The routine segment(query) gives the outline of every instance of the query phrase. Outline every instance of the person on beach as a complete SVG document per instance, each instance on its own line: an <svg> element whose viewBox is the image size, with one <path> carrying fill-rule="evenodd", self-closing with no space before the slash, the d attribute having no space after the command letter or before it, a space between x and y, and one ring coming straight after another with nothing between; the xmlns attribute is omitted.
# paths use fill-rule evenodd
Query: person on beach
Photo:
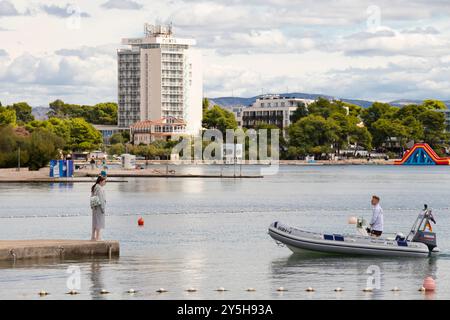
<svg viewBox="0 0 450 320"><path fill-rule="evenodd" d="M91 158L90 162L91 168L91 170L94 170L96 166L96 162L95 162L94 158Z"/></svg>
<svg viewBox="0 0 450 320"><path fill-rule="evenodd" d="M371 200L372 208L372 218L370 222L370 226L371 227L367 228L367 232L372 236L378 237L382 235L384 225L383 212L383 211L380 205L380 199L377 195L373 195Z"/></svg>
<svg viewBox="0 0 450 320"><path fill-rule="evenodd" d="M105 194L104 187L106 183L106 176L98 176L96 183L92 186L91 191L91 198L92 220L92 232L91 241L97 241L101 240L101 230L105 228L105 215L106 199Z"/></svg>

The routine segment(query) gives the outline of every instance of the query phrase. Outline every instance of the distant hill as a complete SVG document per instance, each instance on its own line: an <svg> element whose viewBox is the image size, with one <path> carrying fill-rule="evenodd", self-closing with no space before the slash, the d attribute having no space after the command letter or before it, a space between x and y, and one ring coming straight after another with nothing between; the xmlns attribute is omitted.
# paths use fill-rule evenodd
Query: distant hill
<svg viewBox="0 0 450 320"><path fill-rule="evenodd" d="M392 105L397 106L404 106L410 104L420 104L424 101L423 100L411 99L402 99L398 100L395 100L389 103ZM443 102L448 106L446 107L450 107L450 100L445 100Z"/></svg>
<svg viewBox="0 0 450 320"><path fill-rule="evenodd" d="M345 102L353 104L358 105L364 108L370 107L374 101L363 100L357 99L353 99L339 98L328 95L320 94L296 93L281 93L280 96L285 97L292 97L306 99L316 99L319 97L323 97L329 99L336 99L341 100ZM248 98L240 97L223 97L211 98L209 99L212 104L216 104L222 107L228 108L239 105L244 106L248 106L254 103L261 95ZM389 103L395 106L402 106L408 104L418 104L422 103L422 100L406 99L402 99L400 100L396 100ZM450 106L450 100L443 101L448 106Z"/></svg>
<svg viewBox="0 0 450 320"><path fill-rule="evenodd" d="M33 107L32 112L33 116L34 114L35 119L40 120L45 120L49 117L47 117L47 112L49 111L49 107L45 107L40 106L36 107Z"/></svg>
<svg viewBox="0 0 450 320"><path fill-rule="evenodd" d="M314 100L320 97L331 99L339 99L346 102L358 105L365 108L368 107L372 104L372 101L361 100L357 99L352 99L338 98L328 95L322 94L318 94L300 93L296 92L294 93L285 93L277 94L283 97L291 97L305 99L310 99ZM209 99L212 104L216 104L222 107L230 108L230 107L238 105L244 106L248 106L254 103L261 95L248 98L238 97L225 97L211 98Z"/></svg>
<svg viewBox="0 0 450 320"><path fill-rule="evenodd" d="M323 97L329 99L338 99L348 103L358 105L364 108L370 107L374 101L355 99L338 98L328 95L320 94L298 93L281 93L280 96L285 97L292 97L304 99L310 99L314 100L320 97ZM248 106L254 103L261 95L256 96L247 98L243 97L226 97L208 98L211 104L216 104L222 107L226 108L230 108L237 105L242 106ZM49 107L39 106L33 107L32 112L36 119L41 120L47 119L47 112L49 111ZM400 99L389 102L391 105L398 106L403 106L409 104L418 104L422 103L422 100L410 99ZM445 100L444 103L450 108L450 100Z"/></svg>

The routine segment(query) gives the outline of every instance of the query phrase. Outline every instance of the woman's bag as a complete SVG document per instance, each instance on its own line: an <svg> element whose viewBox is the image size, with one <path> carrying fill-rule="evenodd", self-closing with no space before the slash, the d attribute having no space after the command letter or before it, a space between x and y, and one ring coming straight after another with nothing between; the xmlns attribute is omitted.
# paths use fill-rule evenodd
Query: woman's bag
<svg viewBox="0 0 450 320"><path fill-rule="evenodd" d="M101 202L99 197L95 195L90 197L90 203L91 209L94 209L96 207L101 206Z"/></svg>

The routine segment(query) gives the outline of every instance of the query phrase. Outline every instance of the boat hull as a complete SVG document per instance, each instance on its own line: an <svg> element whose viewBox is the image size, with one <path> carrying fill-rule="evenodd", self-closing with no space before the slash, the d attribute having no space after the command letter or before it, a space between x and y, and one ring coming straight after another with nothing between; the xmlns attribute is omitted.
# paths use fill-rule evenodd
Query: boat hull
<svg viewBox="0 0 450 320"><path fill-rule="evenodd" d="M427 246L421 243L410 242L405 246L399 246L395 241L391 241L384 239L376 239L368 237L356 237L346 236L344 240L339 241L331 240L325 240L323 234L308 232L280 225L276 226L272 224L269 229L269 235L275 240L284 244L294 253L306 252L319 252L346 255L388 256L391 257L429 257L429 251Z"/></svg>

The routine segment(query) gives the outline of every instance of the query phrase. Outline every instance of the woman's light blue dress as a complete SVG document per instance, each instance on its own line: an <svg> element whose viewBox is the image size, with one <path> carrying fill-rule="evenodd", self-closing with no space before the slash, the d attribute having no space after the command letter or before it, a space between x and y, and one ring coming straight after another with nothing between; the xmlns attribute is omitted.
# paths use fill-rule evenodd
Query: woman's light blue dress
<svg viewBox="0 0 450 320"><path fill-rule="evenodd" d="M98 197L100 201L101 205L93 208L92 211L92 225L93 229L104 229L105 227L105 215L106 201L105 192L103 188L103 187L98 184L97 184L94 189L92 196L98 196Z"/></svg>

